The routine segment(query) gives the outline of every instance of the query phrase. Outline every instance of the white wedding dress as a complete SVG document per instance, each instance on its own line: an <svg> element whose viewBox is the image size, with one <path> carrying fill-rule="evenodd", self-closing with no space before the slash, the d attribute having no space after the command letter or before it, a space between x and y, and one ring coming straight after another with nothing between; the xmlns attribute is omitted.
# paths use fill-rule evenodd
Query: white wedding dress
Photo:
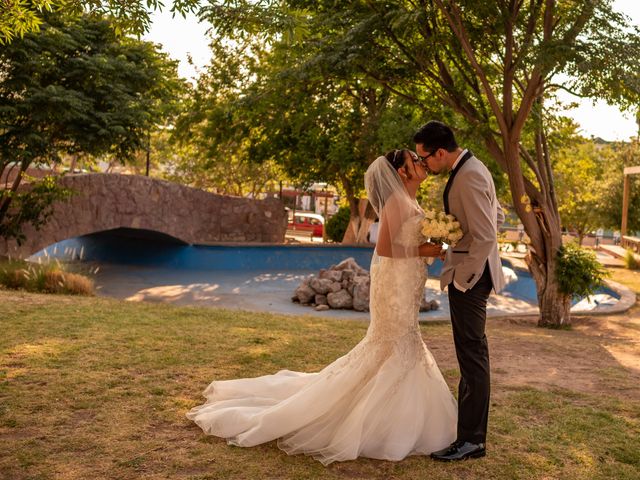
<svg viewBox="0 0 640 480"><path fill-rule="evenodd" d="M370 324L365 337L349 352L317 373L305 373L283 370L275 374L255 378L215 381L205 390L206 403L191 410L187 415L207 434L225 438L229 444L247 447L278 439L278 446L289 454L305 453L325 464L363 457L398 461L410 455L425 455L449 445L456 438L457 405L433 357L422 340L418 324L419 305L424 291L426 272L424 261L420 257L404 258L379 257L375 253L371 268Z"/></svg>

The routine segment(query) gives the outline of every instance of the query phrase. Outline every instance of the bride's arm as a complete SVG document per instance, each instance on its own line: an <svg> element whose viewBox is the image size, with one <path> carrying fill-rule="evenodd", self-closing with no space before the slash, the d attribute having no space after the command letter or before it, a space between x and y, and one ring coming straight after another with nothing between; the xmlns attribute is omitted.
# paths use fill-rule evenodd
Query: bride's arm
<svg viewBox="0 0 640 480"><path fill-rule="evenodd" d="M440 257L442 250L442 244L425 243L419 246L418 249L419 255L422 257Z"/></svg>
<svg viewBox="0 0 640 480"><path fill-rule="evenodd" d="M389 225L386 215L382 215L382 219L380 222L378 233L378 237L375 248L376 252L379 256L388 257L393 257L392 252L390 232Z"/></svg>

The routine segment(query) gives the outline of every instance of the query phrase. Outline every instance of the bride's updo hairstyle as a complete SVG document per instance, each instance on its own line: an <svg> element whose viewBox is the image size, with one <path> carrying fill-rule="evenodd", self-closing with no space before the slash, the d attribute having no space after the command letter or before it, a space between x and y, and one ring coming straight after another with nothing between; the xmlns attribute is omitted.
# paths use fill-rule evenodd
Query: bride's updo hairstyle
<svg viewBox="0 0 640 480"><path fill-rule="evenodd" d="M406 149L396 149L389 152L385 154L385 157L389 162L394 169L397 170L403 166L405 161L405 155L410 153L410 151Z"/></svg>
<svg viewBox="0 0 640 480"><path fill-rule="evenodd" d="M396 171L405 165L405 161L406 155L411 155L411 152L407 149L397 149L387 152L385 155L385 157L392 167ZM405 168L405 173L409 179L412 177L408 168Z"/></svg>

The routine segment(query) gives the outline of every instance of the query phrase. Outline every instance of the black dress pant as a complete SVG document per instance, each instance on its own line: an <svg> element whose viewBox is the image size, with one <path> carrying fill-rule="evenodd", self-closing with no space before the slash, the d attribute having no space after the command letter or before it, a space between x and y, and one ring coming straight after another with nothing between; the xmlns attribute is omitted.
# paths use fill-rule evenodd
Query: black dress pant
<svg viewBox="0 0 640 480"><path fill-rule="evenodd" d="M490 369L488 345L485 330L487 301L492 288L490 269L487 263L481 277L473 287L465 292L457 291L452 282L448 287L448 292L454 341L461 374L458 393L458 413L457 440L475 443L485 443L486 439L490 398Z"/></svg>

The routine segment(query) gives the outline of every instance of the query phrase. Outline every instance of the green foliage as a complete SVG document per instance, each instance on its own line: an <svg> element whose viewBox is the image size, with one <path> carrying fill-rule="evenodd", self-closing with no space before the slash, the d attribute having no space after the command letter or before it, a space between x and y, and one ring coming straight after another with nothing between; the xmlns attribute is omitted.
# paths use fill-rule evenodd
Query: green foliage
<svg viewBox="0 0 640 480"><path fill-rule="evenodd" d="M558 2L549 13L554 25L553 32L543 32L542 7L538 4L509 5L505 2L465 1L463 19L465 39L473 48L474 62L470 61L461 44L460 33L450 30L444 15L456 11L455 2L412 3L402 2L309 2L305 1L255 2L234 0L206 10L205 16L220 33L235 39L259 34L264 39L277 35L288 25L297 24L301 33L287 38L285 45L298 66L290 71L308 81L310 68L322 68L326 77L336 75L347 85L354 81L387 89L395 99L417 106L418 124L429 118L438 118L455 126L459 139L490 165L501 201L507 200L507 170L527 178L527 194L537 203L553 203L553 198L541 198L553 191L551 175L535 162L549 162L549 153L563 146L567 120L558 118L557 105L544 105L541 97L550 98L556 89L570 88L586 96L604 96L624 106L636 103L640 97L640 86L635 75L640 49L640 34L629 27L629 19L612 11L608 2ZM534 157L539 153L541 158L525 162L504 151L501 121L516 117L525 95L529 96L523 107L524 128L515 140ZM559 72L570 74L571 80L561 85L546 80ZM498 63L512 61L512 77L506 78ZM546 155L539 134L541 130L548 134ZM526 88L538 77L545 88ZM506 50L507 36L513 40L510 52ZM514 92L507 98L500 98L505 91ZM508 170L506 162L520 163ZM288 93L281 89L282 98L290 99ZM392 146L403 145L397 136ZM491 85L496 91L487 93L486 85ZM538 100L532 101L531 92L537 92ZM481 86L481 76L485 76L488 84ZM515 192L516 199L526 192ZM514 184L522 185L520 179L514 179Z"/></svg>
<svg viewBox="0 0 640 480"><path fill-rule="evenodd" d="M570 242L562 247L558 252L557 261L557 270L556 272L559 283L559 289L563 294L575 297L583 297L593 295L598 288L604 284L605 278L609 276L608 271L598 261L594 253L582 248L576 242Z"/></svg>
<svg viewBox="0 0 640 480"><path fill-rule="evenodd" d="M610 186L603 182L603 178L608 170L615 164L611 150L605 146L596 144L591 140L580 140L572 145L560 149L555 157L554 166L555 178L559 212L564 226L577 232L580 239L589 232L609 223L604 199L608 196L607 190Z"/></svg>
<svg viewBox="0 0 640 480"><path fill-rule="evenodd" d="M113 154L124 160L131 157L134 152L145 145L146 132L164 118L165 110L163 104L177 96L181 85L177 80L177 64L158 51L152 43L117 38L106 20L92 16L86 16L76 19L51 14L47 16L40 33L27 35L23 40L17 40L0 50L0 63L6 73L0 80L0 162L37 160L50 161L61 153Z"/></svg>
<svg viewBox="0 0 640 480"><path fill-rule="evenodd" d="M95 15L73 17L57 14L45 14L39 33L28 33L21 39L16 39L0 50L0 137L0 173L10 164L17 165L18 179L8 188L0 190L0 223L6 236L20 238L18 220L32 221L37 217L34 209L47 203L52 197L40 187L33 192L46 195L41 202L32 197L24 197L21 205L31 210L23 214L16 210L16 204L9 213L22 177L32 163L55 164L65 154L111 155L121 161L131 159L137 150L145 148L149 132L172 113L171 104L179 98L183 83L177 78L177 64L158 51L158 47L150 43L117 37L108 21Z"/></svg>
<svg viewBox="0 0 640 480"><path fill-rule="evenodd" d="M2 2L2 13L0 16L0 45L5 44L17 37L21 38L27 33L37 31L42 23L40 12L44 10L51 10L55 2L51 0L32 0L30 1L14 1Z"/></svg>
<svg viewBox="0 0 640 480"><path fill-rule="evenodd" d="M320 50L321 46L295 38L283 39L280 35L258 34L244 23L242 28L229 30L230 39L221 38L212 43L212 61L193 92L189 104L177 123L174 138L181 145L194 145L197 161L189 168L194 171L222 169L235 159L249 159L254 164L274 163L295 184L327 182L337 186L350 203L354 204L363 191L363 176L368 164L387 150L411 145L411 136L431 110L435 102L425 102L421 107L392 95L382 86L365 78L342 58Z"/></svg>
<svg viewBox="0 0 640 480"><path fill-rule="evenodd" d="M620 229L622 218L622 207L624 176L623 171L625 167L636 166L640 164L640 143L636 140L629 143L620 142L600 145L599 149L603 154L605 164L602 176L599 180L601 192L599 210L601 214L603 226L614 229ZM640 231L640 183L640 175L633 175L629 177L630 183L630 196L628 222L629 232Z"/></svg>
<svg viewBox="0 0 640 480"><path fill-rule="evenodd" d="M6 44L29 33L37 33L45 20L47 12L57 11L78 17L89 12L98 17L106 16L112 18L112 27L117 34L130 33L138 36L147 31L150 25L150 15L152 11L164 9L164 3L158 0L21 0L19 1L2 1L2 15L0 15L0 44ZM170 12L184 16L188 13L199 11L200 0L177 0L171 3Z"/></svg>
<svg viewBox="0 0 640 480"><path fill-rule="evenodd" d="M350 221L350 208L347 206L341 206L335 214L327 221L325 225L327 237L332 241L338 243L342 241Z"/></svg>
<svg viewBox="0 0 640 480"><path fill-rule="evenodd" d="M15 238L19 246L26 240L22 230L24 225L31 224L37 231L46 223L53 212L53 202L67 200L73 194L71 190L60 186L54 176L48 176L42 179L30 178L31 184L30 188L17 191L6 191L5 196L11 200L11 206L0 222L0 237L6 239Z"/></svg>
<svg viewBox="0 0 640 480"><path fill-rule="evenodd" d="M624 260L623 258L626 268L627 268L631 270L636 270L640 269L640 262L637 258L636 254L630 249L627 249L625 253Z"/></svg>

